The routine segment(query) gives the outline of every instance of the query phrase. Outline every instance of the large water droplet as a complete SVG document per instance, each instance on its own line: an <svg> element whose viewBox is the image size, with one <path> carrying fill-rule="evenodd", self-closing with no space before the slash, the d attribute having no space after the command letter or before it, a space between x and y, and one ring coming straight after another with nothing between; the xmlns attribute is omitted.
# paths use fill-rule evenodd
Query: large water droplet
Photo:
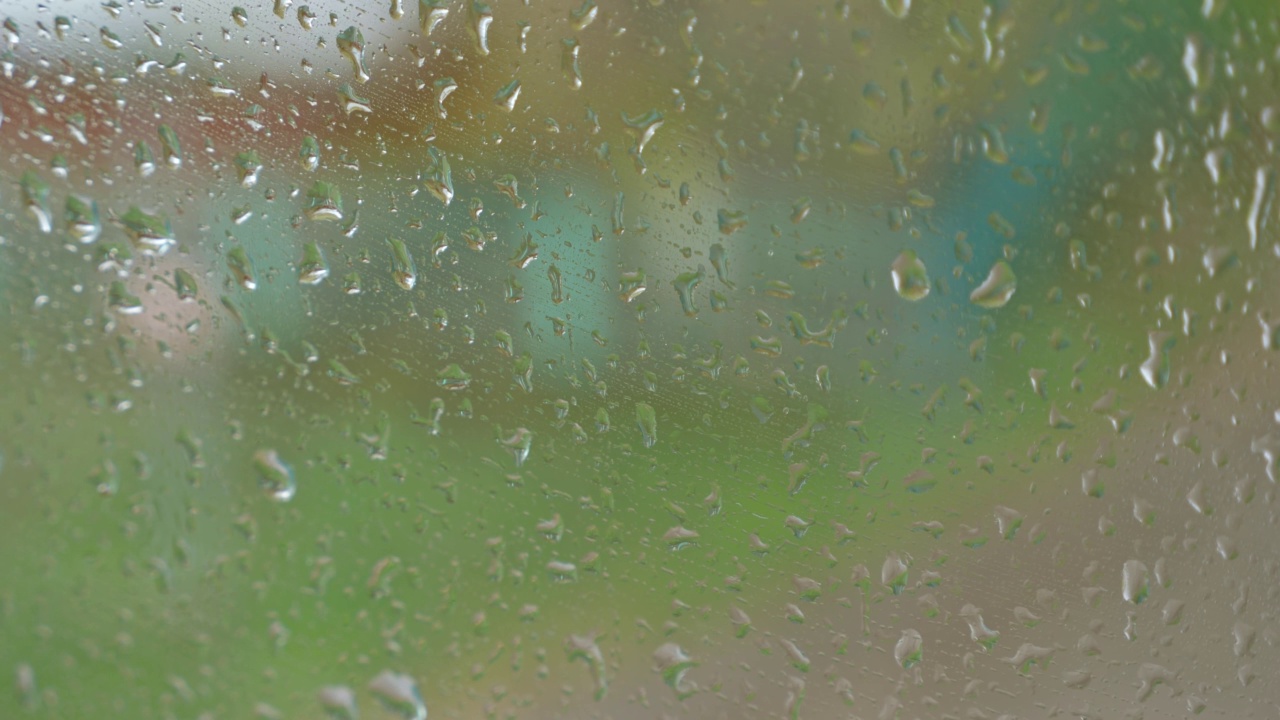
<svg viewBox="0 0 1280 720"><path fill-rule="evenodd" d="M910 669L921 662L923 654L923 639L920 633L913 629L906 629L902 633L894 648L894 658L905 669Z"/></svg>
<svg viewBox="0 0 1280 720"><path fill-rule="evenodd" d="M374 694L390 709L401 714L408 720L427 720L428 711L416 682L408 675L385 670L370 681L368 688Z"/></svg>
<svg viewBox="0 0 1280 720"><path fill-rule="evenodd" d="M927 297L930 291L930 285L925 265L913 250L904 250L893 262L891 266L891 276L895 290L903 298L912 301L918 301Z"/></svg>
<svg viewBox="0 0 1280 720"><path fill-rule="evenodd" d="M682 699L689 696L697 690L696 685L689 681L686 676L689 670L698 664L678 645L674 643L665 643L655 650L653 654L654 670L661 674L667 685L671 687L678 697Z"/></svg>
<svg viewBox="0 0 1280 720"><path fill-rule="evenodd" d="M993 309L1005 306L1016 291L1017 279L1010 265L1005 260L998 260L991 268L988 275L982 284L973 290L970 295L970 301L974 304L984 308Z"/></svg>
<svg viewBox="0 0 1280 720"><path fill-rule="evenodd" d="M366 82L371 78L365 64L364 49L365 41L362 33L356 26L350 26L337 35L336 42L339 52L350 60L358 81L362 83Z"/></svg>

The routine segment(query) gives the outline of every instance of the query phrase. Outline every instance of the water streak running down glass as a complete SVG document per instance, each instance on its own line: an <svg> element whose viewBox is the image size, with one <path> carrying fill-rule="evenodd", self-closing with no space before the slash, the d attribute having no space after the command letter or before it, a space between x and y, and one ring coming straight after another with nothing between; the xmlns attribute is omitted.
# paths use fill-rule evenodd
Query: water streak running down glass
<svg viewBox="0 0 1280 720"><path fill-rule="evenodd" d="M956 0L622 0L236 0L52 0L0 3L0 718L392 719L457 718L1280 718L1280 533L1276 496L1280 443L1280 7L1269 0Z"/></svg>

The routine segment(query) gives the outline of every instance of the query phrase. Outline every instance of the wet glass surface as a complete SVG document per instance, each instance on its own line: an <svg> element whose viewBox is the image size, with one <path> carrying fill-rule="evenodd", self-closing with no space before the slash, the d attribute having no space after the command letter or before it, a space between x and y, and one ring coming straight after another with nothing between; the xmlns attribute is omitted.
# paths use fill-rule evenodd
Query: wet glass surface
<svg viewBox="0 0 1280 720"><path fill-rule="evenodd" d="M1280 437L1280 216L1275 197L1280 116L1280 8L1270 2L916 2L383 0L378 3L57 1L0 5L0 603L0 718L739 718L1277 717L1280 542L1275 495Z"/></svg>

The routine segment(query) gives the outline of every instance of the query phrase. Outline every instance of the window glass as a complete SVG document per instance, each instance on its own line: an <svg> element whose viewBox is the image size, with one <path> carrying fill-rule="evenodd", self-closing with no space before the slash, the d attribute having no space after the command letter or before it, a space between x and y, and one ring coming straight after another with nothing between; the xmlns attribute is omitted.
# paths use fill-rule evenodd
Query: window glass
<svg viewBox="0 0 1280 720"><path fill-rule="evenodd" d="M1275 500L1280 434L1277 141L1280 136L1280 7L1269 1L818 0L236 0L51 0L0 5L0 676L0 716L19 718L757 718L1274 717L1280 710L1280 541Z"/></svg>

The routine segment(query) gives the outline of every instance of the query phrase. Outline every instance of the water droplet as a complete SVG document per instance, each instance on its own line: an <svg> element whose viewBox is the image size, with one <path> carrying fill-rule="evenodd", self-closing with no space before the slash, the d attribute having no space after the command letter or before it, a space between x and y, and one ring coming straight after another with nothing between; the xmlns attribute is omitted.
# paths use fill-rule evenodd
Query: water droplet
<svg viewBox="0 0 1280 720"><path fill-rule="evenodd" d="M303 168L309 171L313 171L318 168L320 160L320 149L315 137L307 136L303 139L299 153L299 159Z"/></svg>
<svg viewBox="0 0 1280 720"><path fill-rule="evenodd" d="M347 115L356 113L372 114L373 110L369 100L356 94L354 90L350 84L343 84L337 91L342 107Z"/></svg>
<svg viewBox="0 0 1280 720"><path fill-rule="evenodd" d="M454 196L454 189L450 165L446 155L434 147L428 147L428 154L429 162L422 174L422 183L429 192L446 206L450 204Z"/></svg>
<svg viewBox="0 0 1280 720"><path fill-rule="evenodd" d="M1012 508L1004 506L996 506L995 511L998 532L1004 540L1012 540L1023 523L1024 517L1022 513Z"/></svg>
<svg viewBox="0 0 1280 720"><path fill-rule="evenodd" d="M574 89L580 89L583 82L579 60L580 45L575 38L564 38L562 42L561 68L564 75L570 82Z"/></svg>
<svg viewBox="0 0 1280 720"><path fill-rule="evenodd" d="M693 292L703 279L705 274L700 266L697 271L681 273L673 282L673 286L677 293L684 313L689 317L697 316L698 310L694 299Z"/></svg>
<svg viewBox="0 0 1280 720"><path fill-rule="evenodd" d="M881 0L882 7L892 16L898 19L905 19L909 14L911 7L911 0Z"/></svg>
<svg viewBox="0 0 1280 720"><path fill-rule="evenodd" d="M261 161L256 151L249 151L237 154L235 161L236 170L242 187L251 188L255 186L258 180L259 173L263 166Z"/></svg>
<svg viewBox="0 0 1280 720"><path fill-rule="evenodd" d="M227 263L237 283L246 290L251 291L257 288L257 282L252 262L243 246L236 246L227 252Z"/></svg>
<svg viewBox="0 0 1280 720"><path fill-rule="evenodd" d="M571 24L575 31L581 32L587 28L596 19L598 12L598 4L593 0L585 0L579 8L570 10L569 17Z"/></svg>
<svg viewBox="0 0 1280 720"><path fill-rule="evenodd" d="M368 689L375 695L391 710L399 713L408 720L427 720L428 711L417 684L410 676L388 670L384 670L369 682Z"/></svg>
<svg viewBox="0 0 1280 720"><path fill-rule="evenodd" d="M636 422L642 436L642 442L646 448L651 448L657 443L657 422L655 409L651 405L641 402L636 404Z"/></svg>
<svg viewBox="0 0 1280 720"><path fill-rule="evenodd" d="M108 291L108 306L124 315L135 315L143 312L144 306L138 297L130 293L123 281L115 280L110 285Z"/></svg>
<svg viewBox="0 0 1280 720"><path fill-rule="evenodd" d="M656 132L664 124L664 117L662 113L654 108L642 114L634 117L629 116L625 113L620 113L622 120L635 140L635 151L637 155L641 154Z"/></svg>
<svg viewBox="0 0 1280 720"><path fill-rule="evenodd" d="M1172 684L1176 679L1177 675L1164 667L1154 663L1143 663L1137 670L1139 685L1135 698L1138 702L1143 702L1149 698L1157 686L1164 684Z"/></svg>
<svg viewBox="0 0 1280 720"><path fill-rule="evenodd" d="M533 439L533 433L525 428L521 427L516 429L512 435L506 438L500 439L500 443L512 454L516 467L522 466L529 454L531 450Z"/></svg>
<svg viewBox="0 0 1280 720"><path fill-rule="evenodd" d="M665 643L655 650L653 654L654 670L660 673L667 685L671 687L679 699L683 699L696 692L696 685L689 681L686 676L689 670L698 664L678 645L674 643Z"/></svg>
<svg viewBox="0 0 1280 720"><path fill-rule="evenodd" d="M921 662L923 653L923 639L920 633L913 629L905 629L902 633L894 648L894 658L905 669L910 669Z"/></svg>
<svg viewBox="0 0 1280 720"><path fill-rule="evenodd" d="M959 613L969 626L971 638L983 646L985 650L990 650L998 641L1000 634L986 626L980 610L972 604L966 604Z"/></svg>
<svg viewBox="0 0 1280 720"><path fill-rule="evenodd" d="M905 587L908 575L908 566L896 552L891 552L886 558L882 566L881 575L881 583L892 590L895 595L900 594Z"/></svg>
<svg viewBox="0 0 1280 720"><path fill-rule="evenodd" d="M895 290L903 298L912 301L918 301L927 297L930 291L930 284L925 265L913 250L904 250L894 261L891 266L891 276Z"/></svg>
<svg viewBox="0 0 1280 720"><path fill-rule="evenodd" d="M142 254L160 256L168 252L176 243L169 220L164 215L148 213L134 205L118 220L126 234Z"/></svg>
<svg viewBox="0 0 1280 720"><path fill-rule="evenodd" d="M422 35L429 36L445 21L449 13L448 0L418 0L419 27Z"/></svg>
<svg viewBox="0 0 1280 720"><path fill-rule="evenodd" d="M351 62L356 77L359 82L364 83L370 79L370 75L365 65L364 50L365 41L362 32L356 26L350 26L337 35L336 42L339 52Z"/></svg>
<svg viewBox="0 0 1280 720"><path fill-rule="evenodd" d="M1043 647L1024 642L1013 655L1003 661L1016 667L1020 673L1027 674L1033 665L1038 665L1043 669L1049 664L1054 652L1053 648Z"/></svg>
<svg viewBox="0 0 1280 720"><path fill-rule="evenodd" d="M506 85L499 89L494 98L494 102L508 112L512 112L515 108L517 102L522 88L521 82L517 79L513 79Z"/></svg>
<svg viewBox="0 0 1280 720"><path fill-rule="evenodd" d="M161 140L162 152L163 157L170 167L175 168L180 167L183 161L183 155L179 139L175 131L168 124L161 124L158 128L158 134Z"/></svg>
<svg viewBox="0 0 1280 720"><path fill-rule="evenodd" d="M572 582L578 579L578 567L573 563L557 560L553 560L546 563L546 568L552 579L556 581L565 582Z"/></svg>
<svg viewBox="0 0 1280 720"><path fill-rule="evenodd" d="M188 270L181 268L175 269L174 278L175 290L180 301L185 302L194 302L198 294L198 288L197 283L193 275Z"/></svg>
<svg viewBox="0 0 1280 720"><path fill-rule="evenodd" d="M596 642L596 637L593 633L589 635L570 635L566 642L566 650L570 661L580 660L587 664L590 670L595 688L594 699L598 701L604 698L608 689L607 669L603 654Z"/></svg>
<svg viewBox="0 0 1280 720"><path fill-rule="evenodd" d="M1010 265L1005 260L998 260L991 268L988 275L982 284L973 290L970 296L970 301L974 304L984 308L991 309L999 308L1005 306L1016 291L1017 279Z"/></svg>
<svg viewBox="0 0 1280 720"><path fill-rule="evenodd" d="M1148 333L1149 357L1140 365L1140 372L1145 382L1153 389L1161 389L1167 384L1170 373L1170 361L1168 352L1176 342L1176 338L1170 331L1152 331Z"/></svg>
<svg viewBox="0 0 1280 720"><path fill-rule="evenodd" d="M416 264L409 250L403 241L397 238L388 238L387 242L392 251L392 277L396 284L404 290L412 290L416 284L417 276Z"/></svg>
<svg viewBox="0 0 1280 720"><path fill-rule="evenodd" d="M473 0L468 4L469 30L480 54L486 56L490 54L489 41L489 30L494 19L492 8L479 0Z"/></svg>
<svg viewBox="0 0 1280 720"><path fill-rule="evenodd" d="M314 285L319 283L329 276L330 270L319 246L314 242L307 242L304 246L303 257L299 267L299 282L308 285Z"/></svg>
<svg viewBox="0 0 1280 720"><path fill-rule="evenodd" d="M124 46L124 43L119 36L108 28L104 26L100 30L100 38L103 45L107 48L112 50L116 50Z"/></svg>
<svg viewBox="0 0 1280 720"><path fill-rule="evenodd" d="M1140 605L1147 597L1149 592L1149 572L1147 566L1140 561L1131 559L1124 562L1122 570L1122 594L1125 601Z"/></svg>
<svg viewBox="0 0 1280 720"><path fill-rule="evenodd" d="M440 387L449 390L463 390L467 388L471 380L470 375L463 370L459 364L451 364L439 372L437 376L437 382Z"/></svg>
<svg viewBox="0 0 1280 720"><path fill-rule="evenodd" d="M674 526L664 533L663 538L672 550L681 550L695 543L700 536L699 532L680 526Z"/></svg>
<svg viewBox="0 0 1280 720"><path fill-rule="evenodd" d="M747 226L748 219L746 213L742 211L736 211L725 209L720 209L717 214L718 223L720 232L725 235L730 235L739 230Z"/></svg>
<svg viewBox="0 0 1280 720"><path fill-rule="evenodd" d="M29 214L36 220L39 231L46 234L52 232L52 216L48 204L50 188L33 170L27 170L21 177L19 182L24 204Z"/></svg>
<svg viewBox="0 0 1280 720"><path fill-rule="evenodd" d="M317 694L317 699L333 720L358 720L358 712L355 694L353 690L346 686L338 685L322 687Z"/></svg>
<svg viewBox="0 0 1280 720"><path fill-rule="evenodd" d="M260 485L272 499L281 502L287 502L293 499L296 493L297 486L292 468L283 461L275 449L262 449L255 453L253 457L254 466L258 474Z"/></svg>
<svg viewBox="0 0 1280 720"><path fill-rule="evenodd" d="M325 182L317 181L307 192L304 212L307 218L314 221L339 221L343 219L342 202L341 194L335 186Z"/></svg>

